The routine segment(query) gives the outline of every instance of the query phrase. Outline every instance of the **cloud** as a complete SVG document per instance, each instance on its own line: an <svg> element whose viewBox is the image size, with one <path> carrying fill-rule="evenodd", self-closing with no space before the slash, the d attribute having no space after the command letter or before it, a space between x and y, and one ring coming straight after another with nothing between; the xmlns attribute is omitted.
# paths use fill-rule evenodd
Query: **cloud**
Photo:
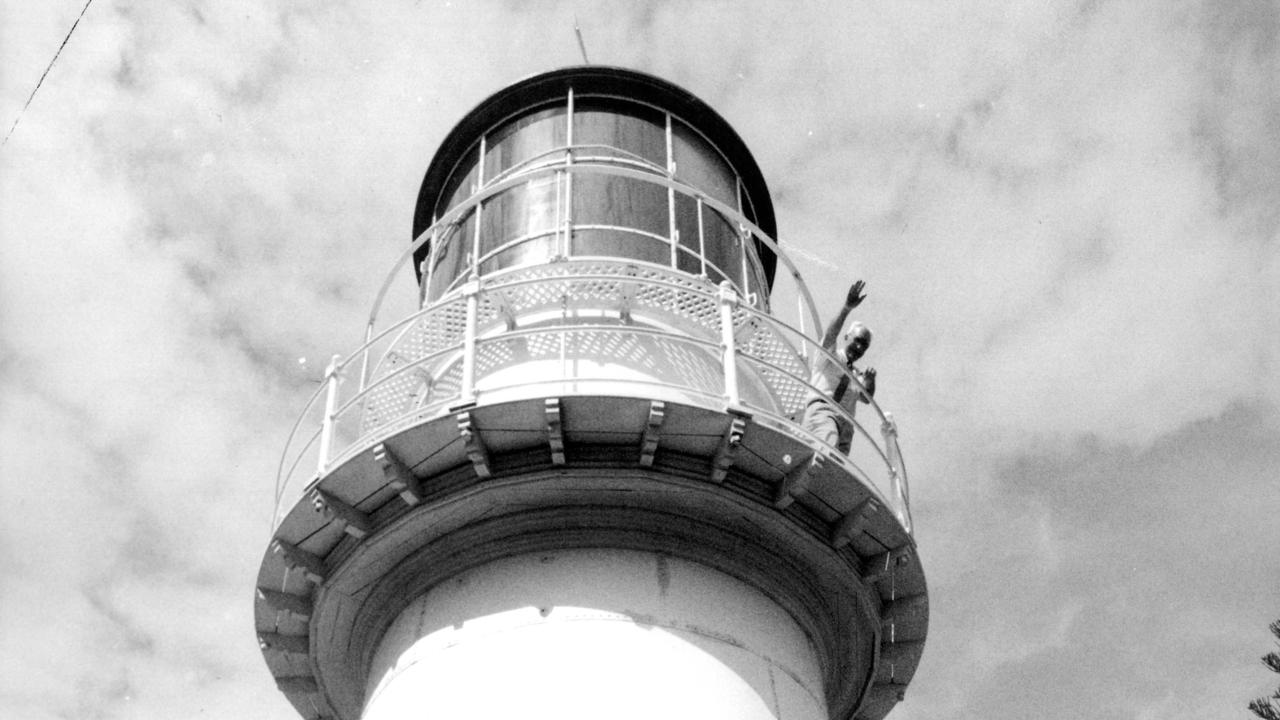
<svg viewBox="0 0 1280 720"><path fill-rule="evenodd" d="M329 355L357 345L369 304L391 261L406 246L416 189L436 143L471 106L510 81L580 60L572 25L577 17L593 62L646 69L687 87L723 113L755 151L775 196L783 245L791 245L826 315L855 276L868 278L871 298L858 312L878 333L869 359L881 368L880 400L898 416L915 487L917 528L933 594L934 630L919 677L895 717L1221 716L1251 697L1246 670L1266 648L1267 593L1275 589L1274 492L1279 257L1275 200L1280 174L1275 6L1264 1L1155 5L864 2L803 9L780 3L416 3L271 7L252 2L145 5L97 0L0 159L0 496L14 521L0 524L0 714L29 717L293 716L263 667L250 630L250 585L265 545L277 449ZM79 7L53 10L10 2L1 9L0 109L11 119ZM391 293L401 309L412 293L403 271Z"/></svg>

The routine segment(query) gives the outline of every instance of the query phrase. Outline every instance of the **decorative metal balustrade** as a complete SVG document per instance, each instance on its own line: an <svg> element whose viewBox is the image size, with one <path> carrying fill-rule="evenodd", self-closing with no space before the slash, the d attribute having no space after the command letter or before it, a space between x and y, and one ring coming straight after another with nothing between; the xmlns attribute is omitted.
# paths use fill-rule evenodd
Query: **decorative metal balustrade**
<svg viewBox="0 0 1280 720"><path fill-rule="evenodd" d="M345 357L334 356L323 383L290 433L276 482L276 523L317 475L405 429L465 406L539 397L598 395L649 398L743 412L818 446L822 443L800 427L806 402L817 392L808 382L817 359L826 353L812 336L821 330L812 299L797 270L775 242L738 210L632 157L602 157L596 147L563 147L498 176L443 216L403 253L377 295L363 344ZM432 261L448 248L448 236L504 192L548 173L570 188L573 176L595 174L640 180L692 201L698 220L699 241L681 243L674 228L669 239L669 264L617 257L573 257L567 253L573 234L602 226L576 224L566 209L545 232L525 234L483 254L477 239L460 273L428 301ZM893 419L872 400L861 421L838 410L855 428L854 445L847 457L828 446L823 452L892 507L906 530L911 529L907 480ZM408 274L407 264L421 245L431 243L432 254L423 268L419 309L385 325L378 317L395 279ZM707 264L701 219L713 215L729 220L738 228L742 270L734 274ZM778 277L791 285L783 292L797 301L790 318L769 307L757 262L745 249L753 241L771 248L789 272ZM494 270L494 259L520 243L549 242L553 261ZM614 233L637 233L634 228L604 227Z"/></svg>

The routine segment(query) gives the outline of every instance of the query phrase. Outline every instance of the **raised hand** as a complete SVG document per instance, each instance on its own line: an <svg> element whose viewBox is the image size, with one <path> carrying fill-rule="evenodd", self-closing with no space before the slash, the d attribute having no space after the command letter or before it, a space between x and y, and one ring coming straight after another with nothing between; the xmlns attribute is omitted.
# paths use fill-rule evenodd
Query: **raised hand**
<svg viewBox="0 0 1280 720"><path fill-rule="evenodd" d="M845 307L850 309L858 306L866 297L863 291L865 284L863 280L857 280L850 288L846 298Z"/></svg>
<svg viewBox="0 0 1280 720"><path fill-rule="evenodd" d="M877 373L875 367L867 367L862 373L862 384L868 396L872 396L875 394Z"/></svg>

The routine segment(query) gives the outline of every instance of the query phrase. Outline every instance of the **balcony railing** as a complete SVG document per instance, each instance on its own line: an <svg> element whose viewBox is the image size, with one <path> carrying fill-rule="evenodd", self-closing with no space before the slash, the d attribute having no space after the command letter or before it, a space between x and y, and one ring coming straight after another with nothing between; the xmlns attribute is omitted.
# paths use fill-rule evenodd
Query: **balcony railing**
<svg viewBox="0 0 1280 720"><path fill-rule="evenodd" d="M506 173L451 210L404 251L378 293L362 345L344 357L334 356L324 379L290 433L276 479L276 523L320 474L404 429L445 414L465 403L487 404L517 399L573 395L609 395L668 400L721 409L738 408L821 445L800 427L806 402L818 392L809 382L815 362L826 353L811 335L820 330L812 299L797 270L775 241L733 208L667 176L626 163L568 157L558 164L539 163L528 172L601 173L643 179L688 197L738 224L745 244L753 239L771 248L787 271L774 286L773 299L794 297L796 304L789 317L728 281L720 283L667 265L609 257L576 257L478 275L487 257L472 254L466 281L454 284L441 298L384 326L379 316L393 283L410 274L406 266L417 249L487 200L528 179L526 175ZM872 400L861 421L836 408L855 431L849 455L825 449L855 480L873 489L911 532L907 477L892 417ZM578 228L568 221L553 231L568 237ZM748 274L748 287L761 287Z"/></svg>

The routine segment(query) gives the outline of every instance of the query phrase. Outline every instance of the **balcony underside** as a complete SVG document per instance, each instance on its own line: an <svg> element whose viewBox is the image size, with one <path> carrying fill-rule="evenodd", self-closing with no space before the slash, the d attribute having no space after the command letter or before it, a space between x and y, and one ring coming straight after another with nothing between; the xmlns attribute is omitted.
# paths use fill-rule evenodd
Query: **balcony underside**
<svg viewBox="0 0 1280 720"><path fill-rule="evenodd" d="M377 441L353 447L282 517L259 573L256 621L268 665L293 704L307 717L358 718L365 678L349 676L341 667L365 668L378 636L403 605L438 581L476 565L517 553L568 547L612 547L662 552L712 566L757 586L789 610L811 634L826 667L833 718L880 718L894 705L914 671L928 624L924 580L911 538L882 496L789 424L765 416L652 398L579 395L531 398L445 410L426 418L405 418Z"/></svg>

